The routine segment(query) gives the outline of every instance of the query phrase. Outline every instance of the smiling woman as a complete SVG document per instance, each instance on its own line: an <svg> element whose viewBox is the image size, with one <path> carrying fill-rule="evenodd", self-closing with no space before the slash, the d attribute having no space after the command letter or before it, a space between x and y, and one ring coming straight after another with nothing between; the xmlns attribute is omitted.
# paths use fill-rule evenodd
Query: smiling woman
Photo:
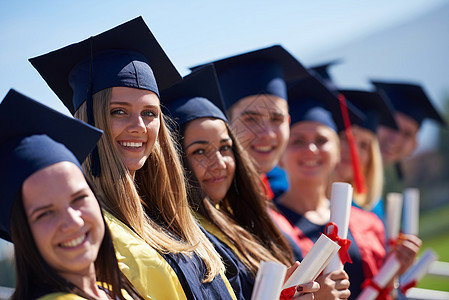
<svg viewBox="0 0 449 300"><path fill-rule="evenodd" d="M23 207L36 245L43 258L53 269L67 278L72 277L71 273L75 270L81 272L88 273L97 256L101 241L104 235L105 226L102 220L100 208L81 171L75 164L67 162L59 162L33 173L24 181L22 191ZM71 282L81 285L75 277ZM49 186L54 187L49 190Z"/></svg>
<svg viewBox="0 0 449 300"><path fill-rule="evenodd" d="M206 193L214 204L220 203L225 197L233 181L235 169L235 161L232 149L232 140L228 135L226 126L224 122L218 119L199 118L190 122L188 127L185 131L184 140L185 150L188 161L204 193Z"/></svg>
<svg viewBox="0 0 449 300"><path fill-rule="evenodd" d="M142 299L119 269L110 232L103 217L99 203L84 176L80 164L101 136L101 131L52 110L12 90L0 105L0 126L9 130L3 130L0 136L0 162L2 166L0 174L0 191L3 196L1 204L2 216L0 226L0 236L14 243L16 262L16 288L12 299L81 299L132 299ZM66 135L66 129L70 130L70 135ZM81 136L84 143L78 142Z"/></svg>
<svg viewBox="0 0 449 300"><path fill-rule="evenodd" d="M181 82L162 92L162 100L170 116L176 121L175 125L182 144L184 166L187 172L189 181L189 200L199 222L210 234L209 238L213 241L227 267L226 275L239 299L251 299L255 277L262 261L274 261L289 266L293 264L291 271L298 265L293 263L292 251L287 241L270 218L268 211L259 176L248 155L243 149L231 129L222 108L220 91L213 66L209 65L190 73ZM318 288L311 283L303 292L314 292ZM307 299L312 295L308 294L297 299Z"/></svg>
<svg viewBox="0 0 449 300"><path fill-rule="evenodd" d="M88 177L105 195L103 201L106 219L111 229L121 269L142 295L149 299L231 299L235 297L223 273L224 266L216 250L193 218L187 199L184 176L175 143L165 124L159 101L159 90L172 85L181 79L179 74L146 25L143 19L139 17L93 37L32 59L32 63L64 103L77 118L105 131L104 135L83 166Z"/></svg>
<svg viewBox="0 0 449 300"><path fill-rule="evenodd" d="M160 110L159 99L154 92L124 87L113 87L111 91L110 110L110 122L111 136L126 167L133 177L136 171L141 169L153 150L156 141L160 126Z"/></svg>

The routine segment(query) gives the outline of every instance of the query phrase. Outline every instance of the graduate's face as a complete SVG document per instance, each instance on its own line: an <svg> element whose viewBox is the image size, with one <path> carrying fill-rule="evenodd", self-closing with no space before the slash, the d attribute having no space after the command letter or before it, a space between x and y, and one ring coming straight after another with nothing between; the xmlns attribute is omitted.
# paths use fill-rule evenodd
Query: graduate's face
<svg viewBox="0 0 449 300"><path fill-rule="evenodd" d="M125 87L113 87L110 103L110 122L112 139L116 146L123 162L132 175L143 166L153 150L158 134L160 126L160 119L161 113L159 100L156 94L150 91Z"/></svg>
<svg viewBox="0 0 449 300"><path fill-rule="evenodd" d="M396 131L384 126L379 126L377 133L378 135L384 166L398 162L411 155L417 146L417 136L419 129L419 125L417 121L399 112L395 112L395 118L400 131Z"/></svg>
<svg viewBox="0 0 449 300"><path fill-rule="evenodd" d="M339 152L338 137L334 130L327 126L317 122L309 121L303 121L295 124L291 127L290 136L287 147L282 157L281 163L288 175L289 179L294 181L299 180L305 182L312 182L321 183L325 182L330 174L334 169L339 160Z"/></svg>
<svg viewBox="0 0 449 300"><path fill-rule="evenodd" d="M183 142L188 161L202 189L214 203L218 203L223 200L232 183L235 171L235 161L232 146L232 142L224 122L220 119L200 118L189 122L185 130L184 138Z"/></svg>
<svg viewBox="0 0 449 300"><path fill-rule="evenodd" d="M105 229L99 205L87 183L81 171L75 164L68 162L60 162L37 171L25 180L22 188L23 204L33 238L43 258L58 274L67 279L74 275L81 275L93 270L95 261L103 238Z"/></svg>
<svg viewBox="0 0 449 300"><path fill-rule="evenodd" d="M351 128L354 138L356 147L358 152L359 160L361 167L362 171L366 176L366 173L370 163L372 154L371 153L372 145L375 135L370 131L355 125ZM353 174L352 161L348 142L346 134L343 130L340 134L340 147L341 159L338 165L336 170L339 176L339 180L348 181L353 181Z"/></svg>
<svg viewBox="0 0 449 300"><path fill-rule="evenodd" d="M231 107L231 120L230 118L231 127L237 138L244 148L252 157L255 161L259 173L264 173L268 172L277 165L287 143L289 134L289 126L290 118L288 112L288 105L286 99L271 95L261 94L243 98Z"/></svg>

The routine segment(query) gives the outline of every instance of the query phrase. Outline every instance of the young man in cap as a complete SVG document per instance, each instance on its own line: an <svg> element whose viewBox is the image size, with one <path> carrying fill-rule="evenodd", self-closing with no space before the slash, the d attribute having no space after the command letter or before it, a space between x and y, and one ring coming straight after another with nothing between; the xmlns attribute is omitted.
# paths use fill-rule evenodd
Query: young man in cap
<svg viewBox="0 0 449 300"><path fill-rule="evenodd" d="M384 126L379 126L377 133L379 138L384 165L389 165L400 162L413 153L417 146L418 133L424 119L432 119L444 126L448 126L437 111L421 86L415 84L407 83L372 81L373 84L379 92L389 99L394 107L395 111L395 118L399 129L398 131L392 130Z"/></svg>
<svg viewBox="0 0 449 300"><path fill-rule="evenodd" d="M267 183L265 174L276 166L288 140L290 117L288 111L286 81L310 76L308 71L289 53L280 45L270 47L222 59L214 62L223 96L224 106L227 112L231 126L240 142L254 160L255 164L265 183ZM268 188L268 195L271 199L273 196Z"/></svg>

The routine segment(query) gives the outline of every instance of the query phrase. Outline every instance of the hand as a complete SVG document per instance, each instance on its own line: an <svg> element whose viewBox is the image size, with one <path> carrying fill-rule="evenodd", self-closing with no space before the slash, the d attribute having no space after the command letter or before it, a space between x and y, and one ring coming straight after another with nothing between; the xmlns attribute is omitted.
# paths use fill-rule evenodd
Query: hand
<svg viewBox="0 0 449 300"><path fill-rule="evenodd" d="M301 294L293 298L293 299L300 300L306 300L315 299L314 295L318 290L319 292L320 287L319 283L315 281L310 282L305 284L301 284L297 286L297 291L301 293Z"/></svg>
<svg viewBox="0 0 449 300"><path fill-rule="evenodd" d="M320 289L320 285L317 282L313 281L308 283L298 285L296 288L297 291L301 293L301 294L293 298L294 299L301 300L305 300L314 299L314 294L312 294L316 292ZM286 275L284 280L284 284L293 273L300 264L297 260L292 266L287 269Z"/></svg>
<svg viewBox="0 0 449 300"><path fill-rule="evenodd" d="M349 288L350 284L349 278L346 272L342 270L338 270L325 275L320 276L315 280L320 284L320 289L315 293L315 299L345 299L349 298L350 294Z"/></svg>
<svg viewBox="0 0 449 300"><path fill-rule="evenodd" d="M286 276L285 274L284 285L286 282L296 269L300 264L298 261L295 261L295 263L287 269Z"/></svg>
<svg viewBox="0 0 449 300"><path fill-rule="evenodd" d="M422 242L418 237L413 235L407 234L400 234L397 240L397 243L395 248L396 256L401 265L399 272L399 274L402 274L409 269L412 264L413 264L421 246Z"/></svg>

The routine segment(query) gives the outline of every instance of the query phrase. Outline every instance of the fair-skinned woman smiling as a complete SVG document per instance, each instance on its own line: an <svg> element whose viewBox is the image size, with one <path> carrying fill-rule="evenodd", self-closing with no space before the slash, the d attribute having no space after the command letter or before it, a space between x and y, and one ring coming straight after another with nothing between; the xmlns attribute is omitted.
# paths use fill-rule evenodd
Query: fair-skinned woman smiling
<svg viewBox="0 0 449 300"><path fill-rule="evenodd" d="M236 297L223 274L224 266L219 255L193 218L188 204L182 167L178 154L160 108L159 89L169 86L180 80L180 76L141 18L137 18L122 25L80 43L74 44L31 60L63 101L79 119L92 124L104 131L104 136L83 166L92 182L105 194L105 216L114 238L120 265L124 273L142 294L149 299L232 299ZM47 70L54 61L63 62L70 58L70 63L66 65L65 74L57 74L66 80L51 82L54 70Z"/></svg>
<svg viewBox="0 0 449 300"><path fill-rule="evenodd" d="M89 126L50 109L14 91L10 91L0 107L1 128L7 123L9 129L2 131L0 148L2 169L0 175L2 196L2 221L0 225L0 235L14 243L16 260L16 289L12 299L33 299L43 297L42 299L131 299L122 289L126 289L133 298L141 298L119 270L110 233L103 218L99 204L83 174L79 160L83 160L101 136L101 132ZM82 136L83 143L78 142ZM70 131L69 137L66 130Z"/></svg>
<svg viewBox="0 0 449 300"><path fill-rule="evenodd" d="M351 129L353 133L359 157L361 169L365 179L367 190L366 194L360 194L354 193L354 204L366 210L374 212L377 216L383 220L384 216L383 204L381 200L383 183L383 170L381 153L378 141L375 132L379 124L390 127L393 131L397 128L395 120L388 102L377 93L367 91L347 90L340 91L358 108L366 112L366 116L364 120L358 122L353 119ZM347 182L353 184L354 177L351 159L349 155L349 149L345 132L343 130L340 134L341 160L335 171L335 180Z"/></svg>
<svg viewBox="0 0 449 300"><path fill-rule="evenodd" d="M289 189L277 199L276 203L280 213L274 216L281 228L296 241L305 255L324 230L330 218L329 200L326 193L330 177L340 159L340 149L337 128L343 128L338 98L315 78L311 77L292 84L289 88L289 100L292 119L288 144L280 163L288 175ZM325 275L321 279L328 284L320 284L322 287L316 295L317 299L337 299L356 298L361 291L364 278L371 278L382 264L385 255L384 240L384 231L382 222L374 215L356 208L352 208L349 226L348 239L352 242L348 252L353 262L352 264L346 263L344 269L347 273L338 273L338 271ZM348 103L349 115L354 115L352 108Z"/></svg>
<svg viewBox="0 0 449 300"><path fill-rule="evenodd" d="M192 207L198 211L197 218L202 226L218 240L222 255L226 265L235 265L236 270L227 270L227 275L237 294L246 299L251 297L255 277L261 260L279 262L289 266L292 260L287 243L269 217L261 188L261 183L257 172L233 134L224 113L208 98L221 107L221 97L213 66L209 65L193 72L180 83L163 92L161 97L167 105L167 110L177 123L184 152L184 161L190 181L190 199ZM308 292L316 290L318 285L312 283L300 287ZM289 275L296 268L298 264L294 264L290 270ZM308 294L304 299L312 296Z"/></svg>
<svg viewBox="0 0 449 300"><path fill-rule="evenodd" d="M361 168L366 181L367 191L365 194L354 194L353 204L365 210L374 212L382 221L384 217L383 203L381 198L383 183L383 169L381 152L376 135L376 131L379 125L385 126L394 130L397 128L392 108L388 101L375 92L355 90L342 90L341 92L359 109L364 111L366 115L365 119L361 121L357 121L353 120L351 129L353 133L360 159ZM400 274L406 271L413 263L420 248L422 242L417 236L406 234L402 234L400 243L395 248L396 254L401 264ZM353 176L350 159L348 156L348 147L344 131L339 136L343 136L341 144L342 160L335 170L335 180L353 183Z"/></svg>
<svg viewBox="0 0 449 300"><path fill-rule="evenodd" d="M93 263L99 250L101 240L104 235L104 225L102 221L100 208L81 171L74 163L60 162L40 170L30 176L24 181L22 191L23 205L36 246L44 259L52 267L64 278L78 286L94 290L96 286L96 281L83 282L84 278L79 278L79 274L85 274L94 278L95 270ZM47 188L53 185L55 187L51 189Z"/></svg>
<svg viewBox="0 0 449 300"><path fill-rule="evenodd" d="M141 169L153 150L156 141L160 126L160 108L159 99L155 93L149 91L125 87L113 87L111 91L110 110L110 123L112 139L116 142L116 145L123 162L130 173L134 177L136 171Z"/></svg>

